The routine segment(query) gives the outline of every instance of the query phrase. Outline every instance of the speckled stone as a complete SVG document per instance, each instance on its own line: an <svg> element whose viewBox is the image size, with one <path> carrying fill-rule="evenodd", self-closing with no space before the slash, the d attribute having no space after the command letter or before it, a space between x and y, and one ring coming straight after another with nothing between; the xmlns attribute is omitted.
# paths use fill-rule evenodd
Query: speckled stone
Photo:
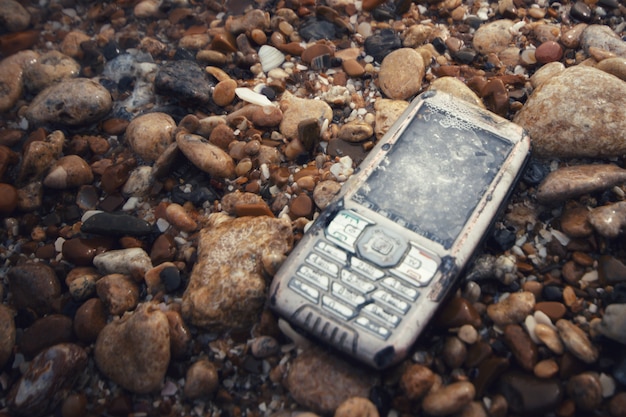
<svg viewBox="0 0 626 417"><path fill-rule="evenodd" d="M533 151L537 156L545 158L566 157L607 157L623 155L626 151L626 83L616 77L594 68L580 65L565 70L558 75L546 81L534 91L522 109L515 117L514 121L527 129L533 140ZM603 103L601 107L596 104Z"/></svg>
<svg viewBox="0 0 626 417"><path fill-rule="evenodd" d="M321 100L306 99L297 97L285 91L280 102L280 108L284 114L280 123L280 131L286 138L294 138L298 137L298 126L300 122L311 118L332 120L332 109L327 103Z"/></svg>
<svg viewBox="0 0 626 417"><path fill-rule="evenodd" d="M99 279L96 284L96 289L98 296L107 307L111 315L120 315L127 311L134 309L137 305L139 301L139 289L133 279L127 276L120 274L109 274Z"/></svg>
<svg viewBox="0 0 626 417"><path fill-rule="evenodd" d="M375 131L376 138L379 139L385 134L406 108L407 108L409 104L406 100L378 99L374 104L376 112Z"/></svg>
<svg viewBox="0 0 626 417"><path fill-rule="evenodd" d="M422 398L429 392L436 380L436 375L432 372L430 368L420 364L412 364L406 368L402 374L400 381L400 387L407 397L411 400L417 400Z"/></svg>
<svg viewBox="0 0 626 417"><path fill-rule="evenodd" d="M188 60L175 61L167 62L160 67L157 73L154 83L156 92L165 96L174 97L183 102L199 104L200 103L208 103L211 97L210 92L213 84L209 82L203 70L195 62Z"/></svg>
<svg viewBox="0 0 626 417"><path fill-rule="evenodd" d="M383 60L381 64L378 78L379 86L386 96L391 99L401 100L405 100L415 95L421 88L422 82L425 72L425 65L421 55L412 48L400 48L388 54Z"/></svg>
<svg viewBox="0 0 626 417"><path fill-rule="evenodd" d="M101 330L95 344L94 357L97 365L101 372L113 381L131 392L141 394L152 392L160 388L170 360L170 334L167 316L155 305L147 303L139 306L134 312L108 324Z"/></svg>
<svg viewBox="0 0 626 417"><path fill-rule="evenodd" d="M593 24L586 27L582 32L580 42L582 48L588 53L590 48L593 47L601 49L615 54L622 57L626 57L626 44L609 26Z"/></svg>
<svg viewBox="0 0 626 417"><path fill-rule="evenodd" d="M189 284L183 296L182 309L183 316L194 325L214 330L250 328L257 320L266 297L266 282L261 273L263 270L272 275L293 244L290 222L265 216L232 218L223 213L217 213L210 216L206 227L200 231L198 247L198 260L192 271Z"/></svg>
<svg viewBox="0 0 626 417"><path fill-rule="evenodd" d="M581 165L565 166L552 172L545 177L538 187L536 196L539 202L543 204L558 204L565 200L583 195L584 194L602 191L622 183L626 180L626 170L613 164L592 164L588 165Z"/></svg>
<svg viewBox="0 0 626 417"><path fill-rule="evenodd" d="M586 363L593 363L598 359L599 353L596 347L592 344L587 335L584 331L570 321L565 319L561 319L557 321L556 326L560 337L567 350L579 359Z"/></svg>
<svg viewBox="0 0 626 417"><path fill-rule="evenodd" d="M508 324L514 324L522 322L529 313L531 313L535 305L535 298L533 294L526 291L513 293L503 300L497 303L488 305L487 312L490 319L496 324L500 326L504 326Z"/></svg>
<svg viewBox="0 0 626 417"><path fill-rule="evenodd" d="M38 54L33 51L21 51L0 61L0 83L3 87L0 93L0 112L4 112L12 108L23 93L23 73L25 68L38 60Z"/></svg>
<svg viewBox="0 0 626 417"><path fill-rule="evenodd" d="M354 366L344 361L334 354L317 348L309 348L298 356L291 364L284 382L291 395L300 405L320 414L333 413L343 402L353 397L368 397L371 389L377 382L376 373L372 372L366 368Z"/></svg>
<svg viewBox="0 0 626 417"><path fill-rule="evenodd" d="M626 304L611 304L605 308L603 317L598 329L603 335L626 345Z"/></svg>
<svg viewBox="0 0 626 417"><path fill-rule="evenodd" d="M608 238L615 238L621 234L623 226L626 225L626 202L621 201L616 203L594 208L589 215L589 221L593 228L601 235Z"/></svg>
<svg viewBox="0 0 626 417"><path fill-rule="evenodd" d="M434 90L448 93L456 98L464 100L480 107L485 108L485 105L475 92L468 87L464 82L455 77L445 76L436 79L432 82L430 84L427 90Z"/></svg>
<svg viewBox="0 0 626 417"><path fill-rule="evenodd" d="M492 53L497 53L508 47L513 38L513 36L509 30L513 25L513 21L506 19L500 19L480 26L474 35L473 40L473 47L479 52L485 55Z"/></svg>
<svg viewBox="0 0 626 417"><path fill-rule="evenodd" d="M58 311L60 307L61 285L53 269L48 265L41 263L28 263L10 268L7 273L9 288L12 294L12 304L18 309L32 309L39 314L45 314Z"/></svg>
<svg viewBox="0 0 626 417"><path fill-rule="evenodd" d="M25 149L17 180L18 184L27 183L32 183L36 181L40 181L48 170L55 162L61 154L65 140L65 136L61 131L57 130L46 136L44 140L34 141Z"/></svg>
<svg viewBox="0 0 626 417"><path fill-rule="evenodd" d="M37 61L25 67L24 72L24 84L29 91L36 93L53 84L65 79L78 77L80 73L80 64L72 58L58 51L53 50L45 53L40 56Z"/></svg>
<svg viewBox="0 0 626 417"><path fill-rule="evenodd" d="M94 178L92 170L88 163L84 159L77 155L67 155L58 159L52 166L43 181L44 186L56 189L65 189L78 187L82 185L90 184Z"/></svg>
<svg viewBox="0 0 626 417"><path fill-rule="evenodd" d="M109 113L112 107L112 97L108 90L93 80L85 78L73 78L64 80L45 89L35 97L29 106L25 114L26 118L34 125L39 125L48 123L72 126L78 126L97 121Z"/></svg>
<svg viewBox="0 0 626 417"><path fill-rule="evenodd" d="M134 152L141 158L147 162L156 161L169 145L174 141L173 134L176 124L172 117L167 114L159 112L154 112L138 116L132 120L126 129L125 133L125 137Z"/></svg>

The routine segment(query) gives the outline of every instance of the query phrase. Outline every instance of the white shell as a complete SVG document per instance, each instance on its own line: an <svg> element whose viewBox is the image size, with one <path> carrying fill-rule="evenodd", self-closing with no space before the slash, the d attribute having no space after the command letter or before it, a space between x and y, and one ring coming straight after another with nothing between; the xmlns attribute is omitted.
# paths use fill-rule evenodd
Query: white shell
<svg viewBox="0 0 626 417"><path fill-rule="evenodd" d="M255 92L252 89L240 87L235 89L235 93L238 98L249 103L258 105L263 106L270 106L274 105L265 95Z"/></svg>
<svg viewBox="0 0 626 417"><path fill-rule="evenodd" d="M258 54L263 71L267 72L278 67L283 63L285 59L285 55L276 48L268 45L264 45L259 48Z"/></svg>

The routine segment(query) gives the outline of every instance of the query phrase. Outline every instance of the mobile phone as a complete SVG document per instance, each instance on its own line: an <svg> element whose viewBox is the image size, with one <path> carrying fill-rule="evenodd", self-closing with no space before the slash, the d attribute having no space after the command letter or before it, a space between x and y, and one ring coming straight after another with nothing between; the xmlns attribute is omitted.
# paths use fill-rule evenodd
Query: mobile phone
<svg viewBox="0 0 626 417"><path fill-rule="evenodd" d="M389 367L404 358L474 254L514 186L530 154L530 138L521 127L495 114L441 92L429 91L416 97L348 179L335 199L317 218L287 258L273 279L269 295L269 306L298 328L377 369Z"/></svg>

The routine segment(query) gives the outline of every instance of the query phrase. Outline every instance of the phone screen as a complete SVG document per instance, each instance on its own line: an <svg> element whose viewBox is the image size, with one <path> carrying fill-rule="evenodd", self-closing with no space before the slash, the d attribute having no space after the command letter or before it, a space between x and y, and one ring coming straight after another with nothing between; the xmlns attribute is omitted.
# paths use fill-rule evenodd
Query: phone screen
<svg viewBox="0 0 626 417"><path fill-rule="evenodd" d="M495 134L471 124L461 117L426 103L392 146L383 160L372 172L352 198L357 202L404 227L440 244L447 249L451 247L486 190L496 175L512 148L511 142Z"/></svg>

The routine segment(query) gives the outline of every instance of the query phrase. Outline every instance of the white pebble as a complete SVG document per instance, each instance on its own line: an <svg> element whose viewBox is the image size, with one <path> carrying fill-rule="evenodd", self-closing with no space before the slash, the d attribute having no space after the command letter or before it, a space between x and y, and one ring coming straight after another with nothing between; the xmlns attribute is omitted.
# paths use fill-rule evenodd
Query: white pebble
<svg viewBox="0 0 626 417"><path fill-rule="evenodd" d="M156 222L157 228L158 228L160 232L164 232L168 229L170 225L168 221L167 220L163 218L159 218Z"/></svg>
<svg viewBox="0 0 626 417"><path fill-rule="evenodd" d="M602 395L605 399L606 398L613 396L615 392L615 383L614 379L610 376L604 373L601 373L599 377L600 383L602 387Z"/></svg>

